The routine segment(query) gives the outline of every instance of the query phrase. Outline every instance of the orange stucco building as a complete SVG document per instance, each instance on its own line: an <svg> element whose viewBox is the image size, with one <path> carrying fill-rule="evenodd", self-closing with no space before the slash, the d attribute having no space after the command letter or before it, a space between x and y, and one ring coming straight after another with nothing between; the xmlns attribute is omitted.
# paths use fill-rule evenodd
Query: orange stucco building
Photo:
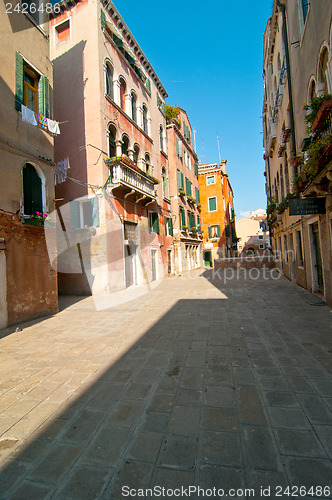
<svg viewBox="0 0 332 500"><path fill-rule="evenodd" d="M226 169L227 160L222 160L221 164L202 164L198 166L200 199L201 203L201 226L203 234L203 259L206 266L212 266L214 258L233 257L237 256L237 242L235 226L235 216L233 196L233 192Z"/></svg>
<svg viewBox="0 0 332 500"><path fill-rule="evenodd" d="M50 26L51 57L54 69L54 105L59 120L63 122L63 133L55 143L55 155L57 162L68 156L70 165L66 179L57 186L56 194L66 235L59 253L59 288L62 293L80 293L107 294L140 285L147 285L173 272L173 243L169 188L165 109L166 91L142 50L112 2L85 0L79 2L75 0L52 19Z"/></svg>

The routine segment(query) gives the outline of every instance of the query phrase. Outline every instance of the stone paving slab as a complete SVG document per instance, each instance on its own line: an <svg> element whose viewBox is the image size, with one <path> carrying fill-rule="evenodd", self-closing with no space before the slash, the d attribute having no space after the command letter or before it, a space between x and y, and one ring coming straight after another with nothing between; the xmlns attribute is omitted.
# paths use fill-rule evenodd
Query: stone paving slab
<svg viewBox="0 0 332 500"><path fill-rule="evenodd" d="M211 271L195 271L182 276L165 280L148 294L106 310L96 311L92 298L62 298L62 311L54 316L22 324L20 333L10 328L0 331L0 499L91 499L154 498L152 488L190 488L190 498L204 498L197 488L208 489L210 498L221 498L211 489L237 490L233 498L289 498L286 487L304 486L308 494L302 498L332 498L332 311L326 306L316 307L306 292L284 278L251 280L243 278L225 282ZM276 496L278 486L282 493Z"/></svg>

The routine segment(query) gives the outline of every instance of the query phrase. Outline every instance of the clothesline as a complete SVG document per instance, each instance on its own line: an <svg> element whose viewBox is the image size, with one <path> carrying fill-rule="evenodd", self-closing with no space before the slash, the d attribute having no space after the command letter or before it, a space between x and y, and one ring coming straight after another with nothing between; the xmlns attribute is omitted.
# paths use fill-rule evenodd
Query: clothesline
<svg viewBox="0 0 332 500"><path fill-rule="evenodd" d="M43 129L48 131L53 134L58 135L60 134L59 122L50 119L38 113L37 113L21 104L22 120L27 122L35 126L38 126Z"/></svg>

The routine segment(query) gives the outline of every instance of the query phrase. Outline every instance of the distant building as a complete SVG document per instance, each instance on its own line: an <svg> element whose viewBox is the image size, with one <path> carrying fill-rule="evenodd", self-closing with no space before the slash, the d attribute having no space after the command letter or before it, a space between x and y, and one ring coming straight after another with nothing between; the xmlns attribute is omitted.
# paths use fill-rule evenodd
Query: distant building
<svg viewBox="0 0 332 500"><path fill-rule="evenodd" d="M198 177L198 159L193 147L193 139L192 128L185 110L176 107L178 114L176 119L170 119L167 125L167 135L169 170L171 208L173 221L175 273L202 267L202 245L200 211L200 199Z"/></svg>
<svg viewBox="0 0 332 500"><path fill-rule="evenodd" d="M258 220L265 219L267 214L266 213L266 209L259 208L259 209L250 212L250 218Z"/></svg>
<svg viewBox="0 0 332 500"><path fill-rule="evenodd" d="M49 56L48 21L46 13L37 11L29 13L18 12L14 9L7 15L5 2L0 2L1 32L0 57L1 60L0 79L1 108L0 113L0 328L32 318L56 312L58 307L57 284L56 272L51 266L45 240L44 223L47 214L54 209L54 190L53 135L48 129L47 120L53 118L51 99L53 83L52 66ZM26 4L26 12L30 7Z"/></svg>
<svg viewBox="0 0 332 500"><path fill-rule="evenodd" d="M203 259L206 266L212 266L214 259L226 257L233 257L237 256L237 239L235 227L235 216L233 196L233 192L227 172L226 166L227 160L223 160L220 164L202 164L198 166L199 180L199 186L201 205L201 215L202 219L201 224L203 235Z"/></svg>
<svg viewBox="0 0 332 500"><path fill-rule="evenodd" d="M270 254L270 246L269 237L265 227L262 227L261 221L254 218L243 217L236 221L236 227L238 239L238 249L240 257L250 255L266 255Z"/></svg>

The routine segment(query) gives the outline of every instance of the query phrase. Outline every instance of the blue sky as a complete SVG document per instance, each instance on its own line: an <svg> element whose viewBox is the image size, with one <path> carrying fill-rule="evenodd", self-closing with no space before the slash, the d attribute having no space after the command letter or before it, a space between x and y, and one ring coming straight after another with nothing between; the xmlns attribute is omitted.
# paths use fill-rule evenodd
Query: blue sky
<svg viewBox="0 0 332 500"><path fill-rule="evenodd" d="M115 5L155 70L169 95L167 103L181 107L186 110L192 126L196 131L196 151L201 163L219 162L217 133L219 137L221 158L226 158L228 171L235 197L234 202L237 216L266 205L262 133L262 118L263 86L262 72L263 38L266 23L272 11L272 0L241 1L212 0L204 2L195 0L168 0L164 2L128 0L124 1L114 0Z"/></svg>

